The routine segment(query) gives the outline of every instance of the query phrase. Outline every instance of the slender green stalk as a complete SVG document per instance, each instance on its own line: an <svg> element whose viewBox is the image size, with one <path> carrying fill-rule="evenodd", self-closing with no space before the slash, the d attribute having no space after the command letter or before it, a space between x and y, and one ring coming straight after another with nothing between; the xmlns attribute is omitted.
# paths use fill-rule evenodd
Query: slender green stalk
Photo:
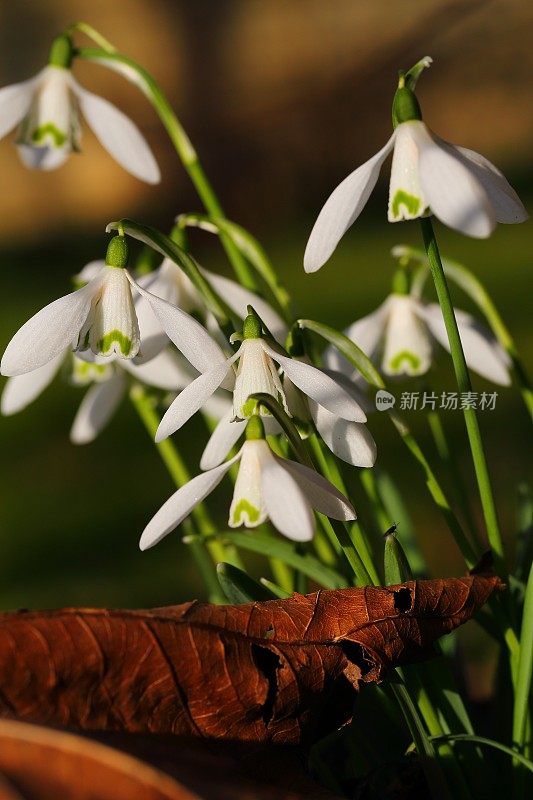
<svg viewBox="0 0 533 800"><path fill-rule="evenodd" d="M82 47L77 50L77 55L82 58L105 65L127 76L135 82L149 100L165 128L183 165L208 213L215 219L225 219L225 215L219 200L200 162L198 155L163 91L150 73L132 59L116 51L89 47ZM233 241L225 232L221 232L220 239L237 277L243 285L253 290L257 289L255 278L252 270Z"/></svg>
<svg viewBox="0 0 533 800"><path fill-rule="evenodd" d="M526 735L531 689L533 665L533 564L530 571L526 589L520 640L520 647L517 674L513 719L513 742L516 747L527 756L531 756L531 742L526 743Z"/></svg>
<svg viewBox="0 0 533 800"><path fill-rule="evenodd" d="M108 53L112 53L117 52L117 49L101 34L91 25L83 21L79 21L71 25L66 29L65 33L70 34L77 31L83 33L100 47Z"/></svg>
<svg viewBox="0 0 533 800"><path fill-rule="evenodd" d="M461 393L472 392L472 387L450 294L443 268L431 219L427 217L420 220L427 257L442 311L449 342L458 388ZM486 527L489 542L493 551L496 571L504 579L507 572L505 562L503 543L481 435L475 408L466 406L463 411Z"/></svg>
<svg viewBox="0 0 533 800"><path fill-rule="evenodd" d="M193 554L211 597L220 602L224 602L224 596L218 580L215 568L215 563L228 560L223 545L211 539L207 542L203 542L201 537L192 536L191 547ZM160 421L154 407L153 399L140 384L135 384L130 391L130 398L150 437L153 441ZM187 468L174 444L169 438L156 445L163 461L175 484L178 488L187 483L190 478ZM198 504L192 513L192 517L197 528L202 535L209 533L213 528L209 515L203 504ZM189 518L182 523L187 535L194 534L194 529Z"/></svg>

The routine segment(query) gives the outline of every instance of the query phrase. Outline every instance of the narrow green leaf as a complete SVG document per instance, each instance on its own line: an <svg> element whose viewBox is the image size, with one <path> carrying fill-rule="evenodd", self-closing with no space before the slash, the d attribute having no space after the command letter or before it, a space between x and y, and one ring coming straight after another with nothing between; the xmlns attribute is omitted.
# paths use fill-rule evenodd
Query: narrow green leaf
<svg viewBox="0 0 533 800"><path fill-rule="evenodd" d="M324 587L333 589L346 587L346 581L342 575L330 567L326 567L316 558L309 554L297 554L295 544L275 537L259 533L255 531L248 533L236 531L228 531L223 533L218 533L201 537L203 541L207 541L211 538L215 537L232 544L239 548L264 555L270 558L278 558L289 566L299 570ZM199 537L187 536L183 538L184 543L188 543Z"/></svg>
<svg viewBox="0 0 533 800"><path fill-rule="evenodd" d="M436 737L430 737L434 743L446 742L459 743L463 742L478 745L487 746L501 751L523 764L529 771L533 772L533 762L511 748L499 742L488 738L475 735L465 734L453 734Z"/></svg>
<svg viewBox="0 0 533 800"><path fill-rule="evenodd" d="M520 642L513 716L513 741L521 751L525 743L526 724L533 669L533 563L530 570L525 593Z"/></svg>
<svg viewBox="0 0 533 800"><path fill-rule="evenodd" d="M379 495L386 510L388 518L396 522L401 532L402 545L406 553L407 558L415 577L420 578L428 575L428 569L417 542L413 521L404 502L401 494L390 474L379 468L374 468L374 477Z"/></svg>
<svg viewBox="0 0 533 800"><path fill-rule="evenodd" d="M266 393L255 393L249 397L255 400L261 405L268 410L280 426L287 437L294 452L301 463L314 470L314 467L303 441L291 419L282 407L273 396Z"/></svg>
<svg viewBox="0 0 533 800"><path fill-rule="evenodd" d="M517 507L516 521L517 531L516 566L515 573L517 579L524 581L527 579L528 571L533 560L533 493L530 486L526 483L521 483L518 488Z"/></svg>
<svg viewBox="0 0 533 800"><path fill-rule="evenodd" d="M300 327L315 332L339 350L342 354L360 373L367 382L378 388L384 388L385 385L379 373L369 358L358 346L342 333L331 327L313 320L303 319L299 319L296 324Z"/></svg>
<svg viewBox="0 0 533 800"><path fill-rule="evenodd" d="M257 582L242 570L228 563L222 562L216 566L217 576L222 590L230 603L239 604L255 601L264 601L276 598L276 594L263 585Z"/></svg>

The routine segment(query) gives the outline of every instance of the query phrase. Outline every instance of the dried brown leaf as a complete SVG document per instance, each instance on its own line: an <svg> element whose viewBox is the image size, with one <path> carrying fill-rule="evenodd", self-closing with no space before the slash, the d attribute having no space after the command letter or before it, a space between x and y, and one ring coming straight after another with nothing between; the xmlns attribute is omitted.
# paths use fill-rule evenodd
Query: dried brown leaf
<svg viewBox="0 0 533 800"><path fill-rule="evenodd" d="M0 616L0 716L83 729L163 733L244 741L299 742L319 731L321 735L351 719L355 694L361 682L380 680L388 667L431 656L433 641L469 619L501 582L493 575L472 575L464 578L408 582L399 586L340 589L258 603L218 606L194 601L178 606L143 611L74 609L17 612Z"/></svg>

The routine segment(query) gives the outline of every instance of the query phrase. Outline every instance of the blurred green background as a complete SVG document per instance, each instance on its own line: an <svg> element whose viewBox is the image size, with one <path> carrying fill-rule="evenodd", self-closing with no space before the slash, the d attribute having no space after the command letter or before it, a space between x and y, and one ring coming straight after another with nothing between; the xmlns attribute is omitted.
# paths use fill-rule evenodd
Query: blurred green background
<svg viewBox="0 0 533 800"><path fill-rule="evenodd" d="M302 254L313 220L329 192L348 172L382 146L390 132L390 105L397 70L430 53L436 61L418 85L426 122L442 136L484 153L505 171L530 209L533 195L531 152L533 112L530 102L533 6L513 0L391 3L386 0L283 2L123 0L119 3L51 0L44 5L21 0L0 5L1 85L25 79L43 66L51 37L75 19L87 19L123 51L139 60L160 80L192 138L230 217L250 228L263 243L295 299L297 313L342 327L374 309L389 291L393 264L388 250L399 241L420 246L417 224L389 225L386 221L387 168L365 212L324 269L314 277L303 274ZM136 546L144 525L172 491L172 484L136 415L126 401L103 435L90 446L73 447L67 435L82 393L58 381L23 413L0 421L2 484L0 511L1 608L71 605L145 606L172 603L203 594L192 561L177 532L143 555ZM85 85L115 102L137 121L154 149L165 176L160 187L146 187L120 170L84 128L83 152L54 173L30 173L21 166L9 136L0 145L0 166L4 188L0 201L2 284L1 346L39 308L68 290L70 275L106 251L105 224L126 215L168 230L176 213L201 209L164 132L144 98L124 80L96 66L81 64L74 71ZM470 266L487 285L531 369L533 342L531 326L531 224L500 227L489 241L473 241L436 226L442 252ZM530 426L516 388L498 389L497 410L480 415L502 526L513 553L516 488L526 477L531 460ZM442 520L428 499L422 478L387 420L377 412L368 421L379 447L378 462L397 478L433 574L458 574L462 562ZM481 516L460 412L444 412L446 422L481 526ZM201 420L194 419L175 437L194 474L206 435ZM191 236L192 250L208 269L228 273L228 266L214 238L197 232ZM448 356L442 351L431 385L451 392L454 387ZM408 416L424 447L434 453L423 413ZM213 511L225 526L227 488L216 494ZM260 562L247 560L257 577L266 572ZM493 390L474 375L475 390ZM456 291L456 305L470 309L468 302ZM367 509L355 490L363 524Z"/></svg>

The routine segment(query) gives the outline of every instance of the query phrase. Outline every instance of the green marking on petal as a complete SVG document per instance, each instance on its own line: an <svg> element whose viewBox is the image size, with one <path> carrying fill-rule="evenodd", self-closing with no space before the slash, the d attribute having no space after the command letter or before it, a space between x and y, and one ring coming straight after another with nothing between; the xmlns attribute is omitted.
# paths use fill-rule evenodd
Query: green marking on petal
<svg viewBox="0 0 533 800"><path fill-rule="evenodd" d="M234 526L241 524L243 515L247 515L249 524L252 524L258 522L260 515L260 511L247 500L243 498L237 504L233 512L231 521Z"/></svg>
<svg viewBox="0 0 533 800"><path fill-rule="evenodd" d="M389 362L390 367L393 371L397 372L401 371L402 365L404 361L406 362L415 370L419 368L421 364L421 359L416 355L410 351L404 350L396 354Z"/></svg>
<svg viewBox="0 0 533 800"><path fill-rule="evenodd" d="M128 357L132 348L132 340L118 329L115 329L108 333L97 342L97 347L100 352L105 355L111 351L113 343L118 343L121 353L124 357Z"/></svg>
<svg viewBox="0 0 533 800"><path fill-rule="evenodd" d="M60 130L52 123L46 123L36 128L33 132L31 138L36 144L41 144L49 136L52 138L56 147L60 147L64 145L67 139L66 134Z"/></svg>
<svg viewBox="0 0 533 800"><path fill-rule="evenodd" d="M421 203L421 199L403 190L397 190L392 201L391 207L393 215L396 219L401 217L400 207L404 206L410 216L416 216L420 209Z"/></svg>

